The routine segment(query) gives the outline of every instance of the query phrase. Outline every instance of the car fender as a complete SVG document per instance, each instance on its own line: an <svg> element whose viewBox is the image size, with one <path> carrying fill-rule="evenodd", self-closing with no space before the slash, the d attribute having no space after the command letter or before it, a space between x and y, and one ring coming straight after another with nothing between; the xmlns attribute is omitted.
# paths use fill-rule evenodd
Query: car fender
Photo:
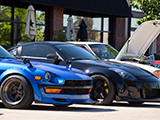
<svg viewBox="0 0 160 120"><path fill-rule="evenodd" d="M113 83L117 85L118 88L123 89L125 84L125 82L117 73L113 71L108 69L109 68L102 67L104 68L100 67L96 66L98 67L91 67L87 69L83 72L86 72L84 73L90 76L96 74L100 74L105 76L110 79Z"/></svg>
<svg viewBox="0 0 160 120"><path fill-rule="evenodd" d="M19 68L10 68L12 69L8 69L1 74L0 77L0 82L1 84L3 80L7 77L11 75L15 75L16 74L20 75L24 77L29 81L32 86L34 92L34 96L35 100L41 100L42 98L42 96L40 92L39 93L39 88L37 83L36 83L34 79L35 79L33 74L32 74L26 70Z"/></svg>

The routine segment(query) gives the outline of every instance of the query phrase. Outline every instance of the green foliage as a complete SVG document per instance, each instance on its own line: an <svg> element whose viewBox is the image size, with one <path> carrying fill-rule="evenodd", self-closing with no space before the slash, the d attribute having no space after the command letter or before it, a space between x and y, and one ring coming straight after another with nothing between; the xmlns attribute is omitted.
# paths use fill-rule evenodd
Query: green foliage
<svg viewBox="0 0 160 120"><path fill-rule="evenodd" d="M35 36L35 40L38 41L43 41L44 39L44 35L45 37L44 33L45 27L43 26L36 25L36 31L37 35ZM36 15L36 24L45 24L45 12L39 11L38 12Z"/></svg>
<svg viewBox="0 0 160 120"><path fill-rule="evenodd" d="M130 1L130 5L134 8L142 10L142 11L145 15L145 17L141 18L142 19L136 21L138 25L139 25L144 22L150 20L155 20L160 19L160 1L158 0L134 0L136 1L131 2L133 1Z"/></svg>
<svg viewBox="0 0 160 120"><path fill-rule="evenodd" d="M11 43L11 22L0 22L0 44L3 45L3 44L10 45ZM15 8L14 15L14 21L20 22L26 22L27 10L28 9L20 8ZM22 41L29 42L31 41L28 37L24 36L25 26L25 24L23 23L19 23L21 24L13 23L18 26L18 30L17 30L19 34L18 39L16 39L14 40L15 44L15 46L17 42ZM5 6L0 6L0 19L3 20L11 20L11 7ZM44 32L45 26L36 25L36 30L37 34L35 40L36 38L36 41L44 40ZM36 10L36 24L45 24L45 12L39 11L37 12ZM15 28L14 31L15 33ZM18 21L17 20L18 18Z"/></svg>
<svg viewBox="0 0 160 120"><path fill-rule="evenodd" d="M9 22L5 22L4 24L4 22L0 24L0 30L1 28L0 33L0 44L3 44L10 45L11 31L11 26ZM0 7L1 9L0 14L1 20L2 18L6 20L10 20L11 18L11 8L9 7Z"/></svg>
<svg viewBox="0 0 160 120"><path fill-rule="evenodd" d="M67 40L66 36L61 29L59 29L57 35L57 37L54 37L54 41L59 41L63 42L67 41Z"/></svg>

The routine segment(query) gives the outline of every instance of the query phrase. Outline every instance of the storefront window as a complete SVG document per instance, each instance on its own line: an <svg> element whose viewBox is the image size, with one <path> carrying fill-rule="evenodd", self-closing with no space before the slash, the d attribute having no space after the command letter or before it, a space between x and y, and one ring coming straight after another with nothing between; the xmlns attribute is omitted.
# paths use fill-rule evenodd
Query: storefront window
<svg viewBox="0 0 160 120"><path fill-rule="evenodd" d="M15 45L20 42L29 42L33 40L31 40L25 36L24 35L27 12L27 9L21 8L17 8L15 7L13 12L14 17L14 21L12 20L11 19L12 15L12 11L11 7L5 6L0 6L1 10L0 11L0 44L3 45L1 44L11 45L11 41L13 41L14 46ZM35 41L40 41L44 40L45 21L45 12L36 10L36 28L37 34L35 38Z"/></svg>
<svg viewBox="0 0 160 120"><path fill-rule="evenodd" d="M92 30L101 30L101 18L92 18L93 20Z"/></svg>
<svg viewBox="0 0 160 120"><path fill-rule="evenodd" d="M107 32L103 32L103 43L108 43L108 39L109 33Z"/></svg>
<svg viewBox="0 0 160 120"><path fill-rule="evenodd" d="M109 31L109 18L104 18L104 31Z"/></svg>
<svg viewBox="0 0 160 120"><path fill-rule="evenodd" d="M89 41L95 41L100 42L100 39L101 35L100 37L101 33L102 32L92 31L88 31L88 37Z"/></svg>
<svg viewBox="0 0 160 120"><path fill-rule="evenodd" d="M85 22L87 26L88 36L89 41L95 41L100 42L101 40L101 22L102 18L92 18L88 17L76 16L72 16L75 30L75 34L77 35L79 29L79 25L80 25L82 19L84 19ZM103 26L105 31L102 30L102 34L104 32L106 32L106 34L103 34L106 36L108 33L107 34L108 28L108 18L104 18L104 26ZM64 14L63 17L63 24L65 31L67 26L68 21L67 20L69 16L69 15ZM104 37L103 36L103 41L106 38L107 38L106 42L107 40L108 42L108 37Z"/></svg>

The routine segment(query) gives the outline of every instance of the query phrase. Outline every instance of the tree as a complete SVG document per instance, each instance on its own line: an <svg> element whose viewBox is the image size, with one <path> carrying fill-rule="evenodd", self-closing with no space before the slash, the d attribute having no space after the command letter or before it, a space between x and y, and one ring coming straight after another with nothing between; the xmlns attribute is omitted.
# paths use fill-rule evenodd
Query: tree
<svg viewBox="0 0 160 120"><path fill-rule="evenodd" d="M136 21L138 25L139 25L144 22L150 20L155 20L160 19L160 1L158 0L134 0L136 1L131 2L133 1L130 1L130 5L134 8L142 10L143 14L144 12L145 17L141 18L141 19Z"/></svg>

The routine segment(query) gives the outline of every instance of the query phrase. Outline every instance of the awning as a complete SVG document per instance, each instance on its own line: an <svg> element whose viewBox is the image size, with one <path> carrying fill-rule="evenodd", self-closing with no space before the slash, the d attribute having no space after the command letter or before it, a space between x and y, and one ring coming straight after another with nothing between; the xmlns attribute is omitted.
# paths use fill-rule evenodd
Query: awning
<svg viewBox="0 0 160 120"><path fill-rule="evenodd" d="M69 14L82 16L95 17L102 17L102 16L106 17L110 16L125 17L129 17L130 15L130 10L128 4L126 0L14 0L17 2L24 2L39 5L53 6L60 7L64 8L64 13ZM1 2L5 1L6 2L11 0L1 0Z"/></svg>

